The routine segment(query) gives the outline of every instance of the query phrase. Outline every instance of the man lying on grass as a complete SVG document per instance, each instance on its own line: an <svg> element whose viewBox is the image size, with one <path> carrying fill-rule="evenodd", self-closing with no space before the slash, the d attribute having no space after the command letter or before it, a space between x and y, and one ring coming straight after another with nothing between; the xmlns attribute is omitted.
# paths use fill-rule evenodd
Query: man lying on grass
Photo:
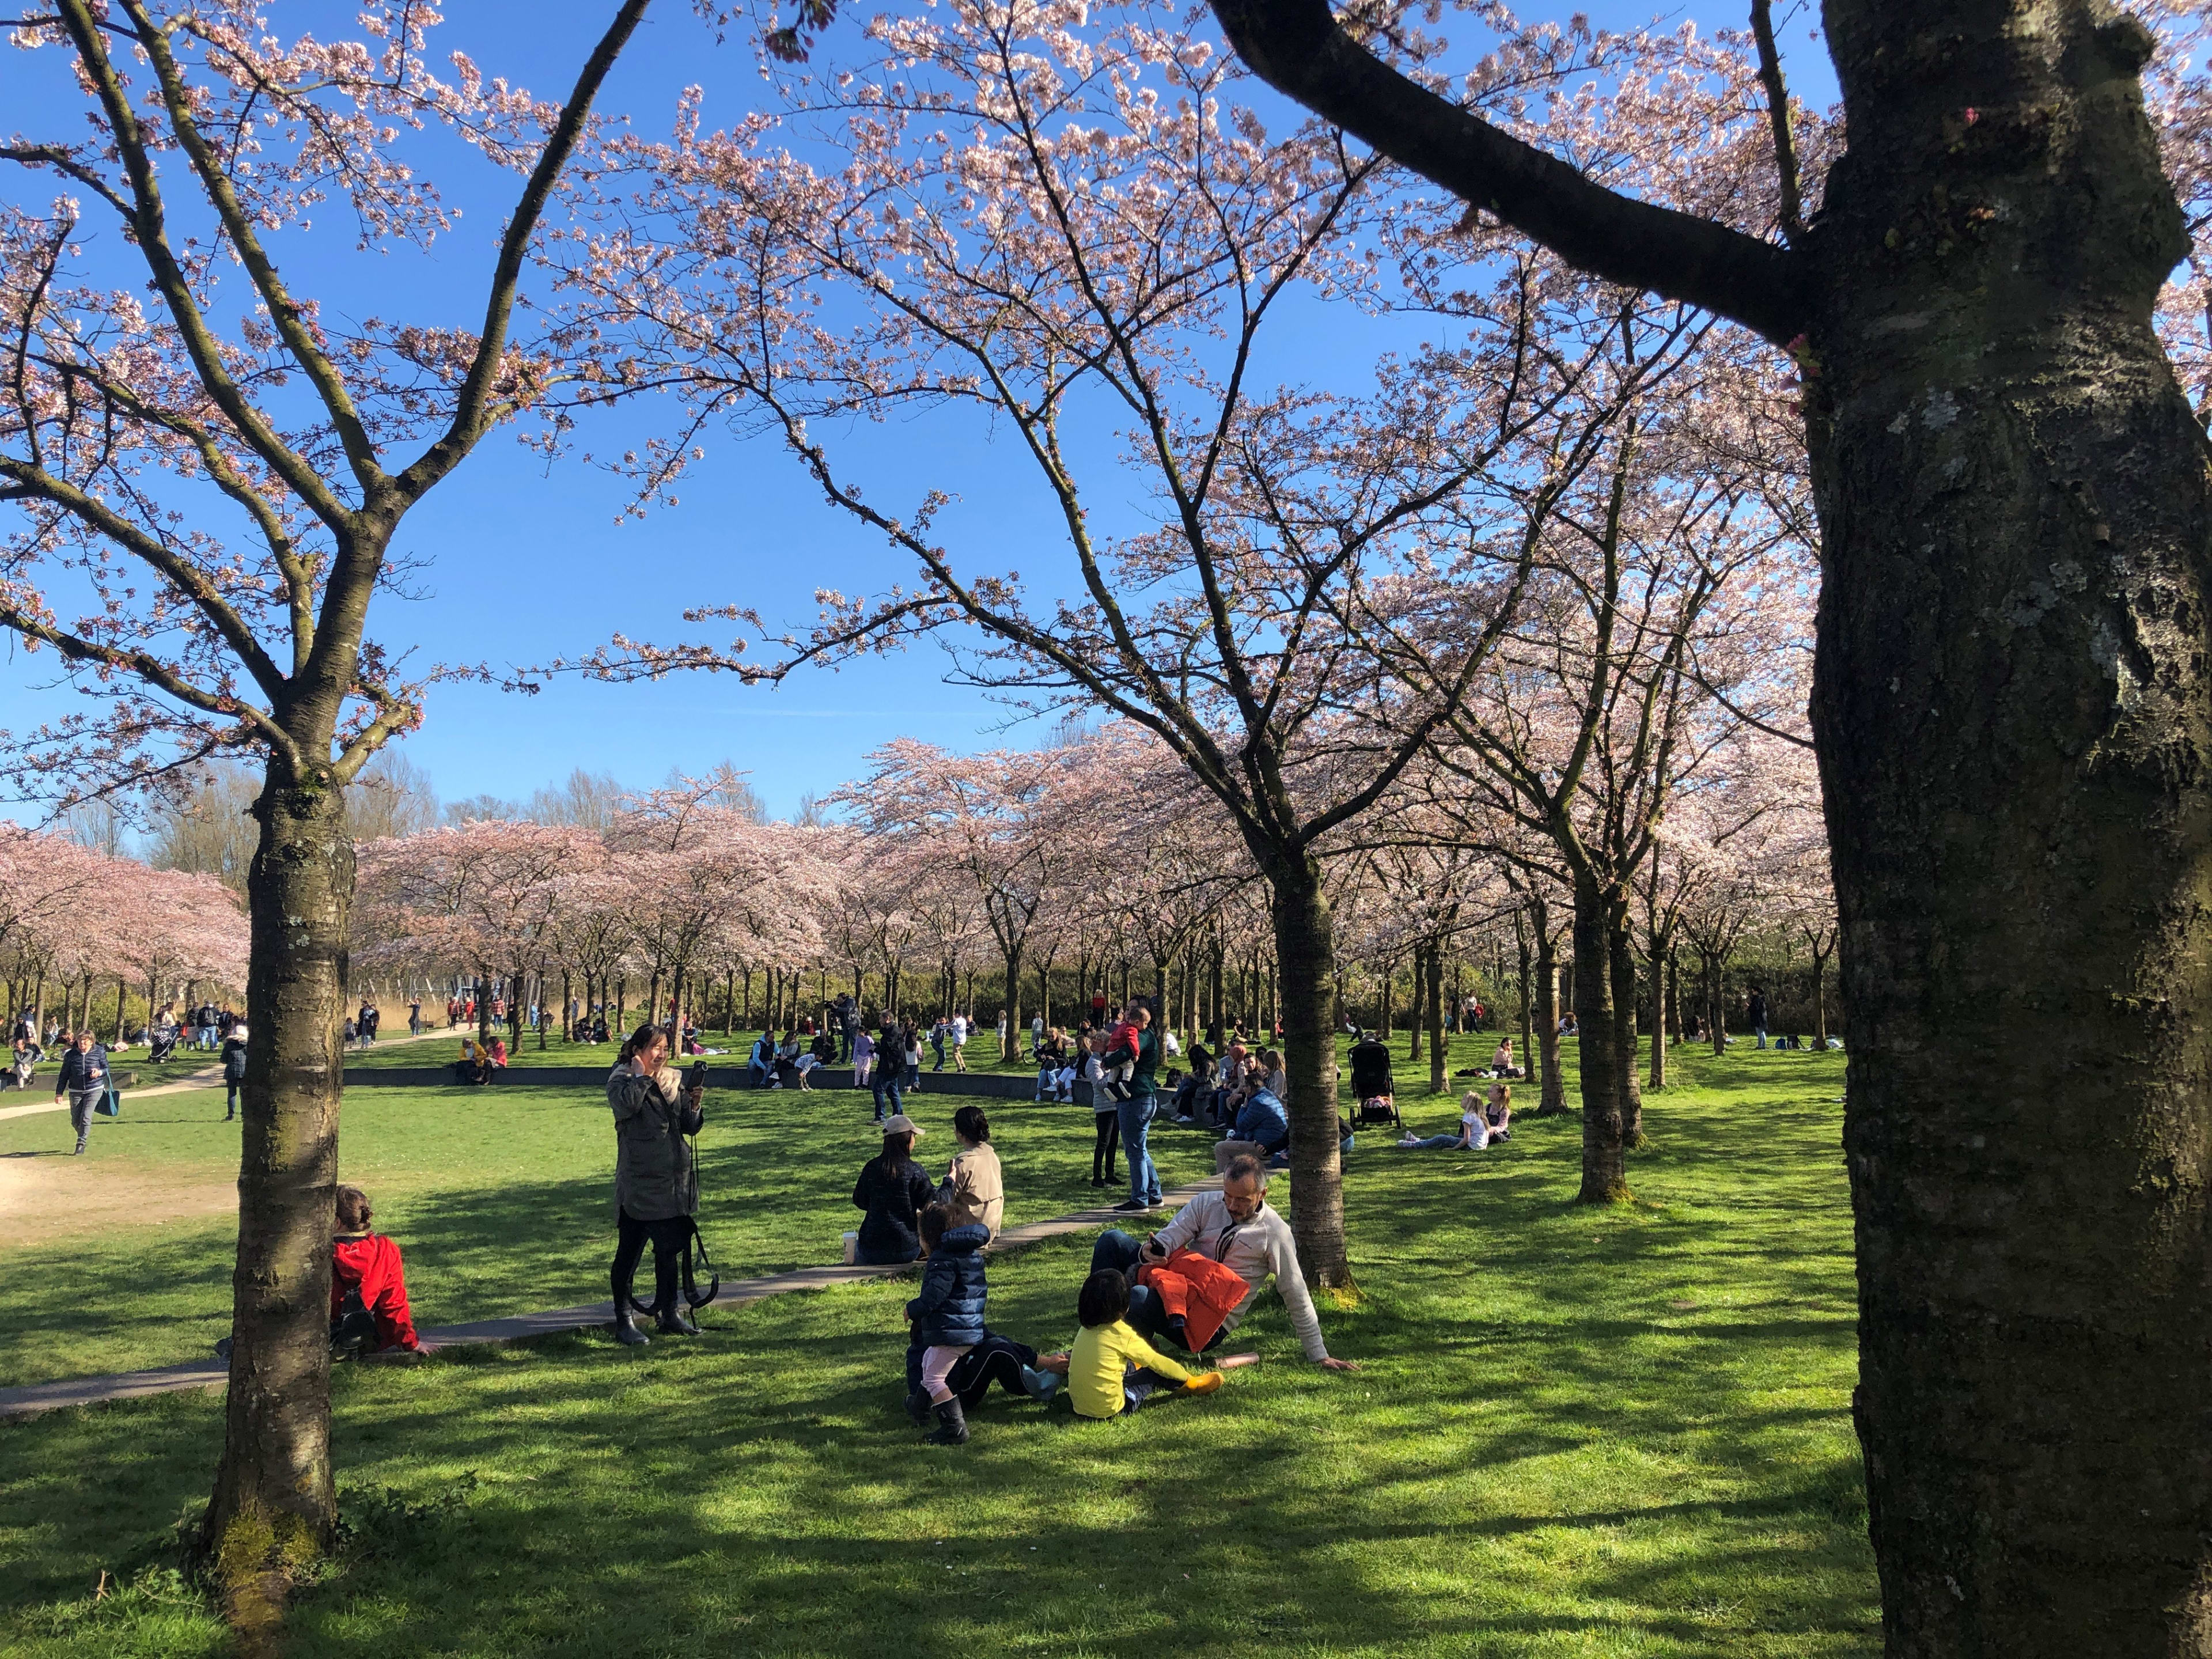
<svg viewBox="0 0 2212 1659"><path fill-rule="evenodd" d="M1265 1201L1268 1172L1260 1159L1246 1154L1230 1162L1221 1191L1200 1193L1162 1230L1143 1243L1116 1229L1103 1233L1093 1251L1092 1273L1112 1268L1131 1280L1127 1323L1139 1334L1200 1354L1218 1345L1245 1316L1266 1279L1273 1277L1307 1358L1327 1369L1352 1371L1357 1364L1329 1357L1288 1223ZM1206 1277L1201 1267L1180 1275L1174 1257L1184 1251L1227 1267L1243 1283L1243 1294L1230 1305L1214 1311L1176 1313L1150 1279L1176 1273L1194 1291L1187 1305L1194 1310L1209 1308L1196 1283Z"/></svg>

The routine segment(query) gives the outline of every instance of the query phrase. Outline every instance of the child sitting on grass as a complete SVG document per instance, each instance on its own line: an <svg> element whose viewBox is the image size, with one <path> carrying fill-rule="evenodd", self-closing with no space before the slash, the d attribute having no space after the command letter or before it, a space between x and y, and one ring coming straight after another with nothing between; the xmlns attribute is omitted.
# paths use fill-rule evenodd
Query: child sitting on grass
<svg viewBox="0 0 2212 1659"><path fill-rule="evenodd" d="M904 1310L912 1325L911 1344L922 1346L918 1389L909 1394L907 1409L918 1427L933 1407L939 1425L927 1439L932 1444L962 1445L969 1438L962 1401L951 1388L947 1379L955 1364L985 1337L986 1271L981 1250L989 1241L989 1230L979 1224L951 1227L951 1211L943 1203L931 1203L920 1212L919 1233L927 1257L920 1291Z"/></svg>
<svg viewBox="0 0 2212 1659"><path fill-rule="evenodd" d="M1214 1370L1194 1373L1158 1352L1125 1322L1130 1301L1127 1280L1121 1272L1106 1267L1089 1275L1079 1295L1078 1316L1083 1328L1066 1358L1069 1397L1079 1417L1103 1419L1140 1407L1150 1396L1171 1387L1182 1395L1208 1395L1221 1387L1224 1370L1256 1362L1257 1353L1224 1357Z"/></svg>
<svg viewBox="0 0 2212 1659"><path fill-rule="evenodd" d="M367 1196L357 1188L343 1185L336 1188L331 1294L331 1336L333 1350L365 1356L380 1352L419 1352L421 1344L411 1320L400 1250L392 1238L369 1231L374 1211Z"/></svg>

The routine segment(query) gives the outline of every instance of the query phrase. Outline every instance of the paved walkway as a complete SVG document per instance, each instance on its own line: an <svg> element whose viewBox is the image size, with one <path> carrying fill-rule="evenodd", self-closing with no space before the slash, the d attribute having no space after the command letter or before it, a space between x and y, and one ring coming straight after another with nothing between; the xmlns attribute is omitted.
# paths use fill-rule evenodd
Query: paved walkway
<svg viewBox="0 0 2212 1659"><path fill-rule="evenodd" d="M125 1089L125 1103L161 1096L224 1087L222 1069L219 1064L188 1074L181 1079L158 1085ZM0 1109L0 1120L46 1112L65 1110L68 1102L44 1099L32 1103ZM450 1033L443 1028L414 1036L380 1039L379 1046L428 1041ZM126 1060L111 1055L111 1062L118 1070L125 1069ZM33 1083L42 1083L43 1079L33 1077Z"/></svg>
<svg viewBox="0 0 2212 1659"><path fill-rule="evenodd" d="M68 1379L0 1390L0 1418L24 1416L71 1407L100 1404L179 1390L226 1386L228 1363L210 1358L145 1371ZM611 1301L422 1330L419 1334L428 1349L467 1343L503 1343L611 1323L615 1309ZM909 1270L913 1263L885 1267L837 1265L809 1267L722 1285L714 1308L738 1309L775 1296L887 1276ZM1095 1227L1130 1223L1132 1214L1103 1206L1006 1229L990 1248L994 1254ZM1221 1182L1215 1177L1167 1192L1163 1205L1171 1210Z"/></svg>

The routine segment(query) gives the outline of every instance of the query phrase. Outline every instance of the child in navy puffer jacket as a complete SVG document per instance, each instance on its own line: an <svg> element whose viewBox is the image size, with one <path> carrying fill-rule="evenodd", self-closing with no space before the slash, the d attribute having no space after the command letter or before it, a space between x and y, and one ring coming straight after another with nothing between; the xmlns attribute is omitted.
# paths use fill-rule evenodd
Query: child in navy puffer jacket
<svg viewBox="0 0 2212 1659"><path fill-rule="evenodd" d="M945 1205L932 1203L921 1212L919 1231L927 1255L920 1293L905 1306L912 1328L911 1343L922 1348L919 1389L908 1396L908 1413L919 1426L933 1407L939 1426L927 1439L931 1444L963 1445L969 1437L963 1406L946 1380L954 1363L985 1337L986 1272L981 1251L990 1236L981 1224L948 1228L951 1212Z"/></svg>

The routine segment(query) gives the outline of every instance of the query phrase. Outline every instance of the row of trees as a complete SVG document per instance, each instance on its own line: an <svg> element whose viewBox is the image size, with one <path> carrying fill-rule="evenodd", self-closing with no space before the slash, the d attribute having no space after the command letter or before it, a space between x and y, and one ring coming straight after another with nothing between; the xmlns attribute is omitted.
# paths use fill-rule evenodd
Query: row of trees
<svg viewBox="0 0 2212 1659"><path fill-rule="evenodd" d="M153 868L143 861L85 847L69 836L0 824L0 975L9 1012L43 1013L58 1002L63 1025L72 1030L95 1026L95 989L113 991L102 1003L118 1042L125 1033L127 996L140 994L149 1015L163 1003L237 990L246 981L247 923L235 896L219 882L204 875Z"/></svg>

